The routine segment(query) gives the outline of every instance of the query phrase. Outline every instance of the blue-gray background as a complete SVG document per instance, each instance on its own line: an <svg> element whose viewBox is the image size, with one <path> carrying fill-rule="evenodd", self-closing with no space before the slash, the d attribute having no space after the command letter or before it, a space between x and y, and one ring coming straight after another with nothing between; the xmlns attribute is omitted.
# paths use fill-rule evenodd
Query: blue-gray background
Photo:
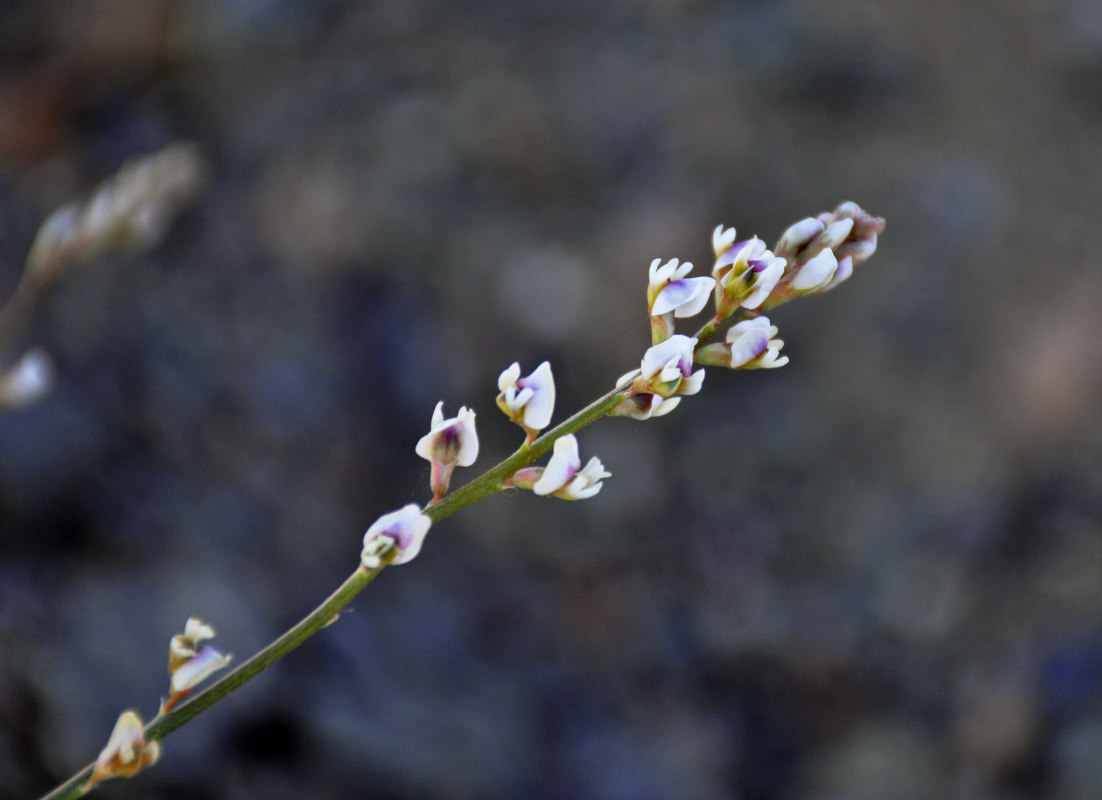
<svg viewBox="0 0 1102 800"><path fill-rule="evenodd" d="M158 768L100 791L110 798L677 798L775 800L1073 799L1102 797L1102 274L1102 6L1094 0L921 0L497 2L293 0L7 0L0 11L0 290L10 293L37 224L59 203L84 195L127 158L181 138L201 142L213 164L209 190L151 255L107 260L71 278L41 311L34 333L59 362L58 391L38 407L0 417L0 796L33 797L96 755L123 707L151 714L164 691L167 640L194 614L216 626L220 646L244 659L319 602L356 564L362 530L379 514L428 497L426 464L412 453L438 399L477 410L486 467L517 444L517 432L494 408L495 378L511 361L554 363L562 417L634 365L648 342L643 294L647 264L658 255L709 265L711 228L722 222L772 242L786 224L850 198L889 220L878 254L840 291L785 306L774 315L793 363L778 372L709 374L702 394L658 422L607 420L581 434L582 455L599 454L613 475L598 498L579 504L500 495L436 527L415 563L385 573L334 626L167 742Z"/></svg>

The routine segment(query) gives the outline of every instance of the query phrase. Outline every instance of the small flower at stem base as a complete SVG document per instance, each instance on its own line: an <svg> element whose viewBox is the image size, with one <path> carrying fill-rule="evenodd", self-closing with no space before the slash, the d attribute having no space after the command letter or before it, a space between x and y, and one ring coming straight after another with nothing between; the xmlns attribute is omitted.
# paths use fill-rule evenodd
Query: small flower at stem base
<svg viewBox="0 0 1102 800"><path fill-rule="evenodd" d="M401 509L385 514L376 520L365 532L361 557L361 564L366 569L377 569L382 563L383 557L393 549L395 554L389 563L400 564L410 561L419 553L424 539L431 525L431 519L422 513L420 507L415 504L408 504Z"/></svg>
<svg viewBox="0 0 1102 800"><path fill-rule="evenodd" d="M99 782L106 779L132 776L142 769L156 763L160 756L160 747L157 741L146 742L142 719L134 710L127 710L120 715L106 745L97 758L92 774L83 788L86 791Z"/></svg>
<svg viewBox="0 0 1102 800"><path fill-rule="evenodd" d="M500 409L514 422L524 428L530 436L548 426L552 417L555 399L555 386L549 362L544 361L527 377L520 377L520 365L515 362L500 375L498 381L499 394L496 401Z"/></svg>
<svg viewBox="0 0 1102 800"><path fill-rule="evenodd" d="M415 453L431 463L430 483L434 496L434 502L447 492L454 465L469 466L476 460L479 446L475 423L475 412L464 406L460 408L456 417L445 419L443 413L443 401L437 404L432 418L430 432L420 439L415 448Z"/></svg>
<svg viewBox="0 0 1102 800"><path fill-rule="evenodd" d="M169 656L170 698L162 704L162 712L168 711L176 702L190 694L195 687L212 674L228 665L232 659L231 655L224 654L212 646L202 642L215 636L214 628L193 617L187 620L184 633L173 636L170 641Z"/></svg>
<svg viewBox="0 0 1102 800"><path fill-rule="evenodd" d="M567 500L585 499L596 495L602 487L603 478L611 477L597 457L592 457L583 468L578 452L577 439L572 433L555 440L553 454L546 468L530 468L518 471L513 478L514 485L531 489L535 494L543 496L549 495Z"/></svg>

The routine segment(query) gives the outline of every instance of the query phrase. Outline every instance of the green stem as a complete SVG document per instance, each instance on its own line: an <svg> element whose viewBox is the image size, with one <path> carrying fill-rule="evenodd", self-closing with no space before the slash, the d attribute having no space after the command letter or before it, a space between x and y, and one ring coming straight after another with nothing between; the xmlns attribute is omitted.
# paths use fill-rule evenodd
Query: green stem
<svg viewBox="0 0 1102 800"><path fill-rule="evenodd" d="M320 605L288 631L201 693L183 702L168 712L157 716L145 726L145 735L148 742L162 739L246 683L335 620L342 609L368 585L387 565L395 554L392 550L380 566L372 570L358 568ZM424 513L435 523L476 501L502 489L506 479L547 452L558 438L581 429L607 413L628 395L628 390L613 389L529 444L524 445L512 455L458 490L425 509ZM40 800L74 800L85 795L89 789L86 784L96 765L92 762Z"/></svg>

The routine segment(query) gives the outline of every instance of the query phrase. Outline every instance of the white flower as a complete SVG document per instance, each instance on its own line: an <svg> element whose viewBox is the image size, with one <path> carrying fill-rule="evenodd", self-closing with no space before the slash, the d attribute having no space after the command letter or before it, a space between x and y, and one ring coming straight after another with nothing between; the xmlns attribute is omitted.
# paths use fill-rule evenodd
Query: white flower
<svg viewBox="0 0 1102 800"><path fill-rule="evenodd" d="M528 377L520 378L520 365L515 362L500 375L498 381L499 394L496 403L509 418L531 432L542 430L550 423L555 401L555 387L550 364L545 360Z"/></svg>
<svg viewBox="0 0 1102 800"><path fill-rule="evenodd" d="M783 344L782 340L773 338L778 331L777 327L772 325L767 317L759 317L740 322L730 328L726 335L726 341L730 348L730 367L735 369L742 368L776 368L787 364L789 360L787 356L779 356L779 352Z"/></svg>
<svg viewBox="0 0 1102 800"><path fill-rule="evenodd" d="M672 259L660 267L661 259L654 259L649 270L648 301L651 317L671 313L677 318L693 317L702 310L715 283L714 279L709 277L685 278L692 268L691 262L685 262L679 266L677 259Z"/></svg>
<svg viewBox="0 0 1102 800"><path fill-rule="evenodd" d="M197 618L193 617L187 620L184 633L173 636L170 641L169 656L169 667L171 696L164 709L166 710L179 699L189 693L193 688L212 674L229 664L233 656L224 654L212 646L201 643L216 636L214 629Z"/></svg>
<svg viewBox="0 0 1102 800"><path fill-rule="evenodd" d="M771 293L784 273L785 259L777 257L765 247L765 243L756 236L743 242L733 243L720 254L713 269L713 276L717 282L716 289L717 310L720 317L727 318L740 306L749 309L757 308Z"/></svg>
<svg viewBox="0 0 1102 800"><path fill-rule="evenodd" d="M641 374L635 384L637 392L658 394L665 398L671 397L676 394L691 395L699 392L704 378L704 370L692 371L694 350L698 340L684 335L678 334L648 349L644 355L641 364Z"/></svg>
<svg viewBox="0 0 1102 800"><path fill-rule="evenodd" d="M143 768L156 763L160 756L160 747L157 741L146 742L142 720L134 710L126 710L120 715L106 745L97 758L93 772L84 788L87 789L102 780L119 777L131 777Z"/></svg>
<svg viewBox="0 0 1102 800"><path fill-rule="evenodd" d="M555 440L552 458L532 488L535 494L543 496L549 495L569 500L577 500L591 497L600 491L603 479L611 476L597 457L592 457L583 469L578 452L578 444L576 438L572 433Z"/></svg>
<svg viewBox="0 0 1102 800"><path fill-rule="evenodd" d="M791 288L794 292L801 293L820 291L826 288L831 284L838 266L838 262L833 251L825 248L799 268L791 282Z"/></svg>
<svg viewBox="0 0 1102 800"><path fill-rule="evenodd" d="M443 413L443 401L437 403L431 422L431 431L419 440L415 448L416 454L431 462L450 465L469 466L476 460L479 446L475 425L475 412L464 406L461 407L456 417L445 419Z"/></svg>
<svg viewBox="0 0 1102 800"><path fill-rule="evenodd" d="M396 554L391 563L396 564L406 563L411 560L419 553L424 539L431 525L431 519L421 511L418 505L410 503L398 510L383 515L370 526L364 535L361 562L365 569L375 569L380 566L382 554L390 547L395 548Z"/></svg>

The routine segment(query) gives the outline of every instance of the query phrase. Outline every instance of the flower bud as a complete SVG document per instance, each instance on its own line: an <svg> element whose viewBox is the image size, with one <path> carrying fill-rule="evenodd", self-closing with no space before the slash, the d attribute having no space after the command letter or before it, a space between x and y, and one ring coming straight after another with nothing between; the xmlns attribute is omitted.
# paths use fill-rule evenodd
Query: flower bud
<svg viewBox="0 0 1102 800"><path fill-rule="evenodd" d="M761 306L768 309L801 295L829 291L851 276L854 266L866 260L875 252L878 234L883 230L885 222L882 218L872 217L854 202L843 202L832 211L821 214L816 218L806 218L789 227L777 242L776 253L788 259L788 267L774 291Z"/></svg>

